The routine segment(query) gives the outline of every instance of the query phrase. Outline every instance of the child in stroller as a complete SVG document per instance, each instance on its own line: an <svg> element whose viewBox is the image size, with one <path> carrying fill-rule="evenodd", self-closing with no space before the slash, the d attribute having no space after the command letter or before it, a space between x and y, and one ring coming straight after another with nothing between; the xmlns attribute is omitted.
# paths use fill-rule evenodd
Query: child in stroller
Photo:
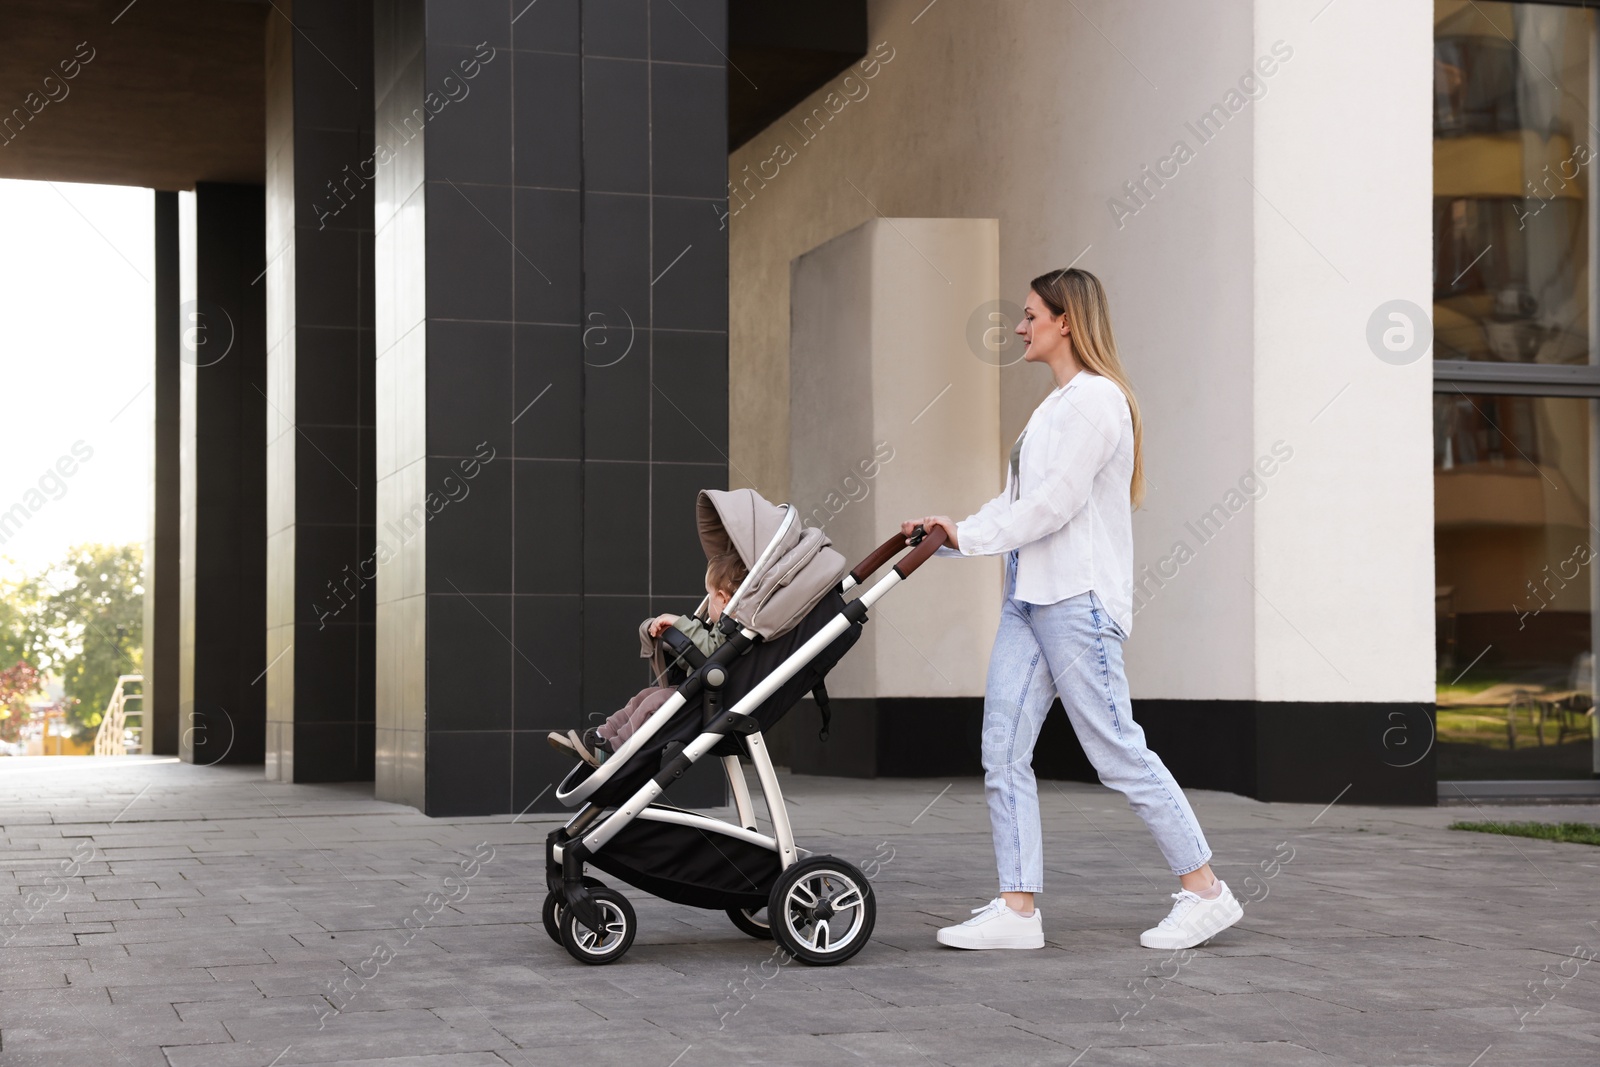
<svg viewBox="0 0 1600 1067"><path fill-rule="evenodd" d="M677 631L701 654L709 656L727 639L717 626L723 611L746 576L746 567L736 552L726 552L710 558L704 578L706 597L700 606L707 618L662 614L640 624L641 657L651 657L654 683L641 690L601 725L583 730L550 731L547 738L552 747L572 753L595 768L619 747L675 693L677 686L664 684L681 662L682 655L663 648L662 636L669 628ZM682 647L684 641L671 642Z"/></svg>

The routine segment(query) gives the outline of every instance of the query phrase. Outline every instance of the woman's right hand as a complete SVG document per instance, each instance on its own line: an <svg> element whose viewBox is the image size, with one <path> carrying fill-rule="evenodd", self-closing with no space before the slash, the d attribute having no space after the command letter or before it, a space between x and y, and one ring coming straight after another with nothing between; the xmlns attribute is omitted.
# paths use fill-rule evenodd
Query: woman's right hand
<svg viewBox="0 0 1600 1067"><path fill-rule="evenodd" d="M952 548L959 548L957 534L956 523L947 516L943 515L934 515L916 519L910 519L903 521L901 529L909 544L914 531L917 526L922 526L925 532L929 532L935 527L942 527L946 533L946 544Z"/></svg>

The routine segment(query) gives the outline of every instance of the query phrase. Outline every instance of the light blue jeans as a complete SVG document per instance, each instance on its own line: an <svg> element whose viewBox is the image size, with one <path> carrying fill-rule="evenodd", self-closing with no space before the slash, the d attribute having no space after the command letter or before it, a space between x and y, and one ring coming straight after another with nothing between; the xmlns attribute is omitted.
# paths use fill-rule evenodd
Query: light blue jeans
<svg viewBox="0 0 1600 1067"><path fill-rule="evenodd" d="M1174 874L1190 873L1208 862L1212 854L1185 795L1159 757L1147 747L1142 729L1133 719L1122 655L1123 634L1092 590L1052 605L1033 605L1013 599L1017 554L1006 556L1006 596L987 675L982 745L986 790L1001 892L1041 892L1044 885L1039 800L1032 760L1035 741L1055 697L1059 696L1079 741L1103 784L1124 794L1150 830Z"/></svg>

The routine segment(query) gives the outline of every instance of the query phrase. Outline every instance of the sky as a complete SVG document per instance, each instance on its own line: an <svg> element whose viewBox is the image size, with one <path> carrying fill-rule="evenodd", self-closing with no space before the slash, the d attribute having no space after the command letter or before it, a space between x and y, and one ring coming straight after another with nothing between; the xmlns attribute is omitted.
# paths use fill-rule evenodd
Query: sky
<svg viewBox="0 0 1600 1067"><path fill-rule="evenodd" d="M149 505L150 383L153 360L153 195L151 190L117 186L0 180L0 217L7 223L0 247L0 394L7 408L0 429L0 515L21 503L31 514L19 530L0 530L0 578L14 578L57 562L72 545L84 542L129 543L145 540ZM63 478L56 468L64 456L71 475Z"/></svg>

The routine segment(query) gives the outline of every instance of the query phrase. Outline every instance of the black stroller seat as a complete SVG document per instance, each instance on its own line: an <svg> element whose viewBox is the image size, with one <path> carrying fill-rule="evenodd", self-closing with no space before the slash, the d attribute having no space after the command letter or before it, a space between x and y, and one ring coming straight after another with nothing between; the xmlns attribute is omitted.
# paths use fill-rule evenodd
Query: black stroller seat
<svg viewBox="0 0 1600 1067"><path fill-rule="evenodd" d="M770 641L750 641L736 633L710 658L699 652L687 636L670 627L663 633L681 639L684 660L699 659L693 670L683 670L681 682L674 679L672 661L669 656L669 682L675 681L685 700L672 716L644 745L627 757L626 765L611 771L609 779L585 798L592 804L611 805L624 801L658 773L672 756L705 730L708 709L703 679L707 664L718 664L726 674L718 695L722 708L732 707L824 627L846 610L846 603L837 587L820 601L795 628ZM805 695L820 686L826 675L861 637L865 616L851 624L822 651L749 714L758 729L768 731ZM730 731L712 750L711 755L749 754L741 735ZM561 785L564 792L596 772L581 762ZM599 867L603 863L598 855L589 862Z"/></svg>

